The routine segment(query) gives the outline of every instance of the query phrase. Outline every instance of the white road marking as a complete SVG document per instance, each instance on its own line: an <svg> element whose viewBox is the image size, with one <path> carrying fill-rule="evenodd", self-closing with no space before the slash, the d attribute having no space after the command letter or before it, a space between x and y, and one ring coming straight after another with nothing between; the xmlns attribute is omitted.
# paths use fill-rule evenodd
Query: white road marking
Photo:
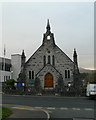
<svg viewBox="0 0 96 120"><path fill-rule="evenodd" d="M71 108L74 110L80 110L80 108Z"/></svg>
<svg viewBox="0 0 96 120"><path fill-rule="evenodd" d="M46 113L47 117L47 120L51 119L50 118L50 114L45 110L41 110Z"/></svg>
<svg viewBox="0 0 96 120"><path fill-rule="evenodd" d="M85 108L85 110L89 111L93 111L95 109L89 108Z"/></svg>
<svg viewBox="0 0 96 120"><path fill-rule="evenodd" d="M48 107L45 109L54 110L57 108L53 107Z"/></svg>
<svg viewBox="0 0 96 120"><path fill-rule="evenodd" d="M74 110L74 111L77 110L78 112L79 110L94 111L94 109L93 108L83 108L83 109L80 108L67 108L67 107L55 108L55 107L33 107L34 109L45 109L46 112L49 112L47 111L47 108L48 110L56 110L56 109L60 109L60 110L68 110L68 109L71 109ZM21 106L21 105L14 105L14 107L13 108L21 107L21 109L26 109L24 106ZM26 106L28 110L29 109L29 110L32 110L32 108L29 108L29 106ZM11 105L11 104L5 104L5 105ZM0 106L2 106L2 104L0 104ZM20 108L19 109L20 109ZM47 113L46 113L47 114ZM49 116L49 115L48 116Z"/></svg>
<svg viewBox="0 0 96 120"><path fill-rule="evenodd" d="M33 107L37 109L42 109L44 107Z"/></svg>
<svg viewBox="0 0 96 120"><path fill-rule="evenodd" d="M60 108L60 110L68 110L68 108L62 108L64 107Z"/></svg>

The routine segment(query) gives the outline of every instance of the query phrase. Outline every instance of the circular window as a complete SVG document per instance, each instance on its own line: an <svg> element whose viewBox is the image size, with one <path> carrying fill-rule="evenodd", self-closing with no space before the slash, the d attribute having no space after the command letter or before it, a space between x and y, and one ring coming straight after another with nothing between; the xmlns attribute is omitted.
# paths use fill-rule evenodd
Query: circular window
<svg viewBox="0 0 96 120"><path fill-rule="evenodd" d="M49 34L47 37L48 41L50 38Z"/></svg>

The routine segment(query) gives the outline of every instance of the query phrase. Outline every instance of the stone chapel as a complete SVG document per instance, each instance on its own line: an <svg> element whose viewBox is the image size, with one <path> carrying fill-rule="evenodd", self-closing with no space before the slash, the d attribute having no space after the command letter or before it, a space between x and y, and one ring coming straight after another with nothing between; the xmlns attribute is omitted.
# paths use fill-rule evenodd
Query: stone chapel
<svg viewBox="0 0 96 120"><path fill-rule="evenodd" d="M77 57L76 49L74 49L73 58L73 62L58 46L55 42L54 35L51 31L51 29L50 25L49 20L47 22L46 31L43 36L43 39L42 44L30 58L25 62L26 57L24 51L22 53L22 59L21 72L19 76L19 81L24 82L27 86L32 84L33 85L37 77L39 79L41 87L44 90L51 89L55 89L56 87L56 86L60 85L60 83L61 81L61 85L65 86L66 88L69 84L69 88L71 86L75 87L79 85L80 83L79 77L79 73Z"/></svg>

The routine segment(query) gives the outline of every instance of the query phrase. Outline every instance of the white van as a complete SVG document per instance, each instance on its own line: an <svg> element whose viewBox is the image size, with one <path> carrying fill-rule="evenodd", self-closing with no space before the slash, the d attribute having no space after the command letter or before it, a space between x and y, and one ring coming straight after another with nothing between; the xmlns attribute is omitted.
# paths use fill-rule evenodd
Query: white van
<svg viewBox="0 0 96 120"><path fill-rule="evenodd" d="M87 87L86 92L86 96L91 97L91 96L96 97L96 84L88 84Z"/></svg>

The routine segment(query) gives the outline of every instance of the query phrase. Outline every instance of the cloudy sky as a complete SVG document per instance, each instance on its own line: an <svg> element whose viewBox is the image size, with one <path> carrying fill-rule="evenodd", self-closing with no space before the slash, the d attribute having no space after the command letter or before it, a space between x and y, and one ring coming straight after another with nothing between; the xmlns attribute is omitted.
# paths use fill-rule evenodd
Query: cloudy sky
<svg viewBox="0 0 96 120"><path fill-rule="evenodd" d="M49 17L51 27L51 31L54 33L55 39L56 44L72 59L73 59L73 49L76 48L78 55L79 66L85 68L93 69L94 65L94 14L94 3L92 2L67 2L69 3L61 2L41 2L33 3L35 2L28 3L30 2L23 3L25 2L18 2L14 3L10 2L9 3L5 2L7 3L0 4L0 23L2 26L2 30L0 27L0 32L2 32L1 36L0 37L2 41L2 45L0 45L0 49L1 51L0 56L2 56L3 55L4 43L6 47L6 56L7 58L11 58L11 54L21 54L21 53L24 48L26 55L27 59L33 54L42 43L43 34L46 30L46 26L47 20Z"/></svg>

